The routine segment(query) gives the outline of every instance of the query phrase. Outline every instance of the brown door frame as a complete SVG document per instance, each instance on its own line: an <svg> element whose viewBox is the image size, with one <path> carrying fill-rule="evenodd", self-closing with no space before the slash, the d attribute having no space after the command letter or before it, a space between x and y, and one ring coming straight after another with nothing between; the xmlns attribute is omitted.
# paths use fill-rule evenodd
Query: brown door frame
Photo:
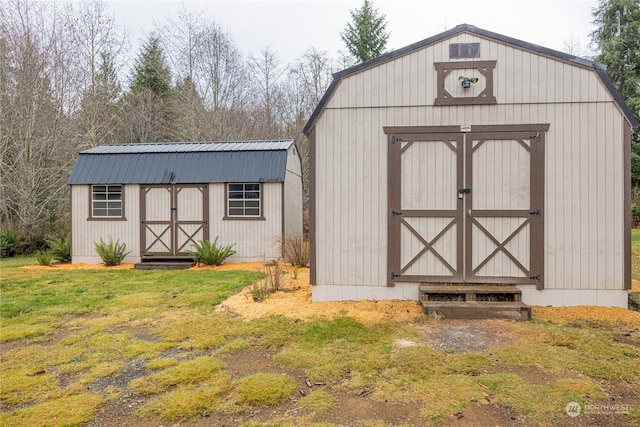
<svg viewBox="0 0 640 427"><path fill-rule="evenodd" d="M198 232L202 229L203 233L203 240L209 239L209 227L208 223L209 215L209 197L208 184L144 184L140 186L140 209L141 223L140 234L141 232L140 243L141 257L178 257L188 255L184 250L186 243L179 247L177 242L179 230L190 237L187 242ZM150 188L166 188L170 193L170 219L167 221L146 221L146 194ZM179 220L178 213L178 193L185 188L198 188L202 193L203 204L202 211L202 220L198 221ZM166 224L167 228L162 231L159 236L153 233L156 238L153 243L160 239L168 230L170 233L170 248L165 252L147 252L148 245L146 241L146 224ZM195 233L190 234L180 226L184 224L201 224L201 227L197 229ZM168 245L162 243L165 247Z"/></svg>
<svg viewBox="0 0 640 427"><path fill-rule="evenodd" d="M458 126L407 126L383 128L388 140L388 269L387 284L392 287L397 282L500 283L535 283L538 289L544 289L544 154L545 136L550 124L524 124L520 125L478 125L464 130ZM532 140L530 146L522 143L530 154L530 192L532 211L471 211L472 217L465 220L465 210L472 205L472 193L464 194L462 199L458 198L456 211L401 211L401 155L414 141L444 141L457 155L457 188L472 188L472 153L480 144L474 148L473 140L501 139ZM498 248L483 263L501 250L512 260L516 259L504 247L527 223L530 228L530 255L528 277L477 277L471 267L472 229L473 225L482 227L472 216L527 217L524 223L503 242L494 241ZM453 225L457 225L457 265L451 276L414 276L402 274L401 258L401 239L400 235L402 224L424 243L425 247L404 269L427 250L431 250L436 257L441 258L430 246ZM432 217L451 217L453 221L430 242L420 238L402 218L411 216ZM527 269L516 260L516 264ZM403 147L402 142L408 143Z"/></svg>

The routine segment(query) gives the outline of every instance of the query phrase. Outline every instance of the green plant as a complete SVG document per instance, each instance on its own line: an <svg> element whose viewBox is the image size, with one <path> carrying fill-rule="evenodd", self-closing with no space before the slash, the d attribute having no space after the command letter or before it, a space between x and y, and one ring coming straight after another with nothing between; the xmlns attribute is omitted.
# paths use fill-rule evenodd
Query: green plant
<svg viewBox="0 0 640 427"><path fill-rule="evenodd" d="M16 254L20 240L21 240L20 235L16 231L12 230L5 230L0 232L0 257L4 258L13 256Z"/></svg>
<svg viewBox="0 0 640 427"><path fill-rule="evenodd" d="M217 236L213 242L206 240L201 240L191 245L196 249L193 251L186 251L197 261L209 265L220 265L227 258L237 253L232 249L235 243L224 246L218 244L218 238Z"/></svg>
<svg viewBox="0 0 640 427"><path fill-rule="evenodd" d="M281 241L282 247L283 259L294 266L305 267L309 265L309 243L302 235L296 236L286 237Z"/></svg>
<svg viewBox="0 0 640 427"><path fill-rule="evenodd" d="M66 232L66 234L45 240L51 249L53 256L57 261L65 263L71 261L71 245L70 234Z"/></svg>
<svg viewBox="0 0 640 427"><path fill-rule="evenodd" d="M99 242L94 242L94 246L96 251L103 261L108 266L115 266L120 264L131 251L126 251L126 244L117 240L114 242L111 236L109 239L109 243L105 242L101 237Z"/></svg>
<svg viewBox="0 0 640 427"><path fill-rule="evenodd" d="M42 250L36 251L35 255L36 259L40 265L44 265L49 266L52 264L54 258L53 253L51 249L46 249L48 250Z"/></svg>
<svg viewBox="0 0 640 427"><path fill-rule="evenodd" d="M269 291L267 285L266 280L262 280L264 281L257 282L252 285L251 293L255 302L260 302L265 300L270 292Z"/></svg>

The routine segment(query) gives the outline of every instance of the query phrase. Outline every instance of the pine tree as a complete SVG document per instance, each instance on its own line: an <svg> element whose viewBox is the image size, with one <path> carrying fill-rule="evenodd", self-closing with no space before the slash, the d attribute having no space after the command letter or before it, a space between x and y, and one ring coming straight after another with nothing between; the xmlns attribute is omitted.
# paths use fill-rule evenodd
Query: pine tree
<svg viewBox="0 0 640 427"><path fill-rule="evenodd" d="M375 58L383 54L390 34L386 30L386 19L385 15L380 15L369 0L365 0L362 8L354 11L350 11L352 22L348 22L346 28L340 35L351 55L361 62Z"/></svg>
<svg viewBox="0 0 640 427"><path fill-rule="evenodd" d="M612 81L635 115L640 118L640 0L600 0L598 7L593 10L594 19L593 23L598 27L591 33L592 43L600 52L596 59L607 66L607 74Z"/></svg>
<svg viewBox="0 0 640 427"><path fill-rule="evenodd" d="M165 101L171 94L171 74L163 51L160 44L160 40L156 37L150 37L144 45L141 51L139 58L137 58L134 66L131 87L131 91L134 92L144 89L149 89L157 96Z"/></svg>

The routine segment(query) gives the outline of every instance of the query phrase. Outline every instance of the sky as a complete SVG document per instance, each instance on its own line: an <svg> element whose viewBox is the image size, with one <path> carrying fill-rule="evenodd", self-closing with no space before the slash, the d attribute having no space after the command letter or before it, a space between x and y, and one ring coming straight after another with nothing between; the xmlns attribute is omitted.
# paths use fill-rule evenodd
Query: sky
<svg viewBox="0 0 640 427"><path fill-rule="evenodd" d="M311 46L337 59L339 50L346 51L340 36L350 18L350 11L361 7L364 0L251 0L167 1L141 0L135 1L109 0L109 5L116 18L129 32L134 56L139 49L140 43L157 23L165 21L184 6L216 20L231 34L237 46L244 55L257 55L265 47L270 47L285 64L292 62ZM373 0L374 7L387 18L387 30L391 33L387 46L388 50L398 49L464 23L497 33L557 50L563 50L566 43L578 44L587 49L590 40L589 35L594 28L592 10L597 4L597 0L495 0L491 1L467 0Z"/></svg>

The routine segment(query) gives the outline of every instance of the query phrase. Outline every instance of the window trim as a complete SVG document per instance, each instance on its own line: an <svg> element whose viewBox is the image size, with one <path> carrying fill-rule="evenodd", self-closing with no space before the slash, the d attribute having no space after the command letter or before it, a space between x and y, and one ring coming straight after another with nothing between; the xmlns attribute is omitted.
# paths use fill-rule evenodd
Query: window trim
<svg viewBox="0 0 640 427"><path fill-rule="evenodd" d="M126 221L127 219L125 215L125 184L89 184L88 187L89 215L87 219L89 221ZM93 195L94 194L93 190L94 186L120 186L121 190L121 216L94 216Z"/></svg>
<svg viewBox="0 0 640 427"><path fill-rule="evenodd" d="M230 183L225 183L225 214L222 220L229 220L252 221L263 221L267 219L264 216L264 183L260 182L232 182ZM258 216L236 215L229 215L229 193L231 184L259 184L259 191L260 195L259 200L259 208L260 212Z"/></svg>

